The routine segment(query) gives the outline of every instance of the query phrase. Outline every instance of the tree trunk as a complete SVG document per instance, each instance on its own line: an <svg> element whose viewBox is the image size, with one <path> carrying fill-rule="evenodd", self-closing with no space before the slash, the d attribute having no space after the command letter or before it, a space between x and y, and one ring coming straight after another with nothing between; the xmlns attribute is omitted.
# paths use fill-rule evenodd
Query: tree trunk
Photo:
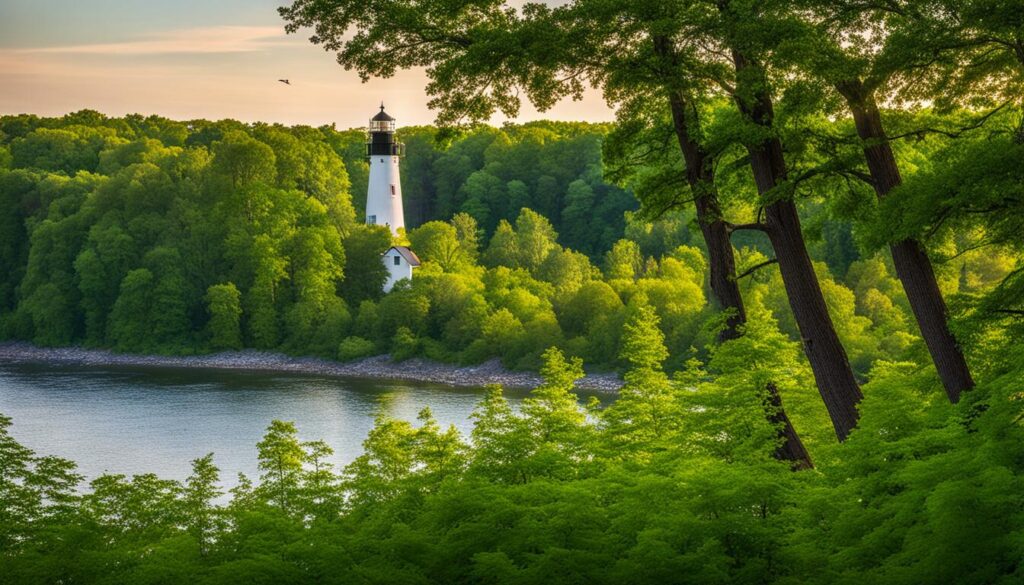
<svg viewBox="0 0 1024 585"><path fill-rule="evenodd" d="M936 279L931 262L923 246L915 239L906 239L890 245L894 265L921 332L949 399L953 403L959 402L961 393L974 387L974 382L962 351L948 327L947 309ZM838 85L839 92L845 97L853 115L858 134L864 142L863 147L866 161L878 199L884 199L892 189L901 184L899 168L884 129L879 110L873 98L858 79Z"/></svg>
<svg viewBox="0 0 1024 585"><path fill-rule="evenodd" d="M795 471L814 468L809 455L791 423L782 405L781 397L775 384L769 382L766 386L766 394L764 403L767 419L778 428L777 436L781 441L774 453L776 459L791 462L791 468Z"/></svg>
<svg viewBox="0 0 1024 585"><path fill-rule="evenodd" d="M711 156L690 137L686 119L686 102L678 92L670 92L669 98L675 132L685 160L687 180L693 192L698 221L708 250L709 261L710 283L713 295L722 309L730 313L718 338L719 343L739 337L738 329L747 319L735 272L735 261L727 223L723 220L714 180Z"/></svg>
<svg viewBox="0 0 1024 585"><path fill-rule="evenodd" d="M765 230L773 246L789 301L803 341L804 350L812 369L818 389L828 411L838 438L842 442L856 425L859 417L857 405L862 395L832 322L806 247L796 206L791 199L783 197L765 205ZM741 111L749 121L770 130L773 122L773 106L762 75L740 52L733 51L738 86L736 100ZM780 140L773 135L757 143L748 145L751 166L758 191L763 196L785 180L787 171Z"/></svg>
<svg viewBox="0 0 1024 585"><path fill-rule="evenodd" d="M838 438L842 442L856 425L859 417L856 404L863 398L844 349L835 330L803 239L800 222L795 204L790 199L782 199L765 207L767 232L777 257L787 296L801 335L805 353L810 363L819 391L828 411ZM782 147L778 147L780 157Z"/></svg>
<svg viewBox="0 0 1024 585"><path fill-rule="evenodd" d="M697 216L708 251L711 291L721 308L729 312L724 328L718 334L718 343L737 338L741 335L740 328L746 321L746 315L735 271L735 261L728 226L723 219L714 181L712 159L702 146L691 138L686 120L686 101L679 92L669 92L669 98L675 132L685 160L687 180L694 195ZM812 469L813 464L800 438L783 408L777 388L772 382L766 386L767 395L766 410L768 421L778 429L778 436L782 442L774 454L777 459L789 461L793 470Z"/></svg>

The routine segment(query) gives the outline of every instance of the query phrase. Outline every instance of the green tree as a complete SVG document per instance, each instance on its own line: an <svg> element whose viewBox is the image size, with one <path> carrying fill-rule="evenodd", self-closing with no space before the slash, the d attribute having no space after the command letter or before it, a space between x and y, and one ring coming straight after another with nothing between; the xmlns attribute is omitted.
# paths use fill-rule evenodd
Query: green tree
<svg viewBox="0 0 1024 585"><path fill-rule="evenodd" d="M240 293L233 283L228 282L224 284L212 285L207 289L206 300L210 318L206 324L211 346L216 349L241 349L242 343L240 320L242 313Z"/></svg>
<svg viewBox="0 0 1024 585"><path fill-rule="evenodd" d="M408 422L395 420L379 415L373 429L362 444L364 452L345 468L344 473L346 491L353 502L359 504L375 503L384 504L401 495L403 485L413 475L416 464L416 430Z"/></svg>
<svg viewBox="0 0 1024 585"><path fill-rule="evenodd" d="M150 324L150 317L153 304L154 276L147 268L140 268L131 271L125 276L120 285L120 292L111 312L107 331L110 342L120 351L145 351L155 347L154 341L151 337Z"/></svg>
<svg viewBox="0 0 1024 585"><path fill-rule="evenodd" d="M531 210L525 208L520 211L515 224L516 245L519 257L519 265L526 269L535 274L551 252L558 248L556 241L557 235L548 219Z"/></svg>
<svg viewBox="0 0 1024 585"><path fill-rule="evenodd" d="M494 481L505 483L523 483L532 478L527 461L533 447L530 440L530 429L525 419L517 415L503 395L500 386L490 386L484 398L476 407L471 415L475 424L471 435L474 451L474 455L470 469L472 473Z"/></svg>
<svg viewBox="0 0 1024 585"><path fill-rule="evenodd" d="M142 262L155 277L150 298L152 304L148 309L149 318L147 323L152 343L162 351L173 351L184 347L188 342L187 338L191 327L188 315L188 287L181 265L181 256L176 248L164 247L157 247L146 254Z"/></svg>
<svg viewBox="0 0 1024 585"><path fill-rule="evenodd" d="M640 276L643 264L643 259L638 245L634 242L627 240L619 240L605 256L605 273L610 280L634 280Z"/></svg>
<svg viewBox="0 0 1024 585"><path fill-rule="evenodd" d="M91 344L100 345L106 338L107 318L117 298L119 284L134 260L135 247L133 238L118 225L104 227L96 226L90 230L89 239L91 245L85 249L76 257L74 265L81 297L81 304L85 314L86 338Z"/></svg>
<svg viewBox="0 0 1024 585"><path fill-rule="evenodd" d="M620 359L626 363L625 383L615 404L602 412L602 419L607 425L613 451L621 456L650 457L653 452L670 446L670 438L680 425L683 415L673 387L661 367L669 355L664 343L664 336L658 327L660 320L643 294L638 294L631 300L622 333Z"/></svg>
<svg viewBox="0 0 1024 585"><path fill-rule="evenodd" d="M535 445L530 457L532 465L531 475L564 478L571 476L575 463L587 457L589 449L590 430L586 424L586 412L580 407L578 398L574 391L575 382L584 376L581 359L575 358L566 359L558 348L550 348L543 353L541 372L544 382L532 391L529 397L524 399L522 410Z"/></svg>
<svg viewBox="0 0 1024 585"><path fill-rule="evenodd" d="M15 291L24 274L29 251L28 237L23 210L23 202L34 187L37 177L24 171L0 171L0 225L0 274L4 275L0 280L0 306L6 314L17 305Z"/></svg>
<svg viewBox="0 0 1024 585"><path fill-rule="evenodd" d="M516 233L512 226L506 221L502 220L495 231L484 254L483 259L485 264L492 267L497 266L518 267L520 255Z"/></svg>
<svg viewBox="0 0 1024 585"><path fill-rule="evenodd" d="M256 347L265 349L275 347L280 337L277 305L281 280L286 276L285 261L278 256L271 239L267 236L258 236L253 242L253 246L251 250L253 266L253 281L251 287L246 291L243 308L247 321L248 336Z"/></svg>
<svg viewBox="0 0 1024 585"><path fill-rule="evenodd" d="M459 198L463 200L460 210L474 217L485 233L491 233L499 220L507 218L508 213L505 207L505 202L508 196L504 185L501 180L484 170L479 170L470 175L460 189Z"/></svg>
<svg viewBox="0 0 1024 585"><path fill-rule="evenodd" d="M218 175L225 178L232 189L239 189L260 182L272 185L276 176L276 158L272 148L241 131L232 131L227 133L218 141L214 142L211 149L214 156L212 168Z"/></svg>
<svg viewBox="0 0 1024 585"><path fill-rule="evenodd" d="M39 128L26 135L11 142L12 165L17 168L35 168L50 171L58 171L71 176L80 171L95 171L98 164L99 152L107 145L116 142L116 134L108 129L75 125L64 128Z"/></svg>
<svg viewBox="0 0 1024 585"><path fill-rule="evenodd" d="M391 235L386 226L360 226L355 227L342 243L345 253L345 277L339 289L343 298L353 307L366 300L375 300L380 298L388 270L380 258L391 245Z"/></svg>
<svg viewBox="0 0 1024 585"><path fill-rule="evenodd" d="M595 196L593 190L585 181L578 179L570 184L565 197L566 203L561 216L562 226L561 230L564 241L568 246L586 253L594 254L594 236L599 235L592 224L594 201Z"/></svg>
<svg viewBox="0 0 1024 585"><path fill-rule="evenodd" d="M476 262L479 255L479 247L480 231L476 220L468 214L462 213L456 213L449 222L456 228L456 234L460 247L471 262Z"/></svg>
<svg viewBox="0 0 1024 585"><path fill-rule="evenodd" d="M425 224L409 232L408 236L412 246L423 261L434 263L446 272L454 272L469 262L470 256L462 249L457 230L453 225L443 222L433 221Z"/></svg>
<svg viewBox="0 0 1024 585"><path fill-rule="evenodd" d="M213 463L213 454L211 453L192 461L192 474L186 480L182 496L182 500L185 524L188 531L198 544L201 556L209 554L211 548L227 527L222 509L217 506L216 501L224 493L219 486L219 470Z"/></svg>
<svg viewBox="0 0 1024 585"><path fill-rule="evenodd" d="M308 508L307 513L318 520L329 521L335 519L340 513L344 504L343 495L333 464L328 460L334 455L334 451L325 442L317 440L303 443L305 454L304 462L306 466L302 479L304 491L304 499Z"/></svg>
<svg viewBox="0 0 1024 585"><path fill-rule="evenodd" d="M286 514L296 513L303 505L301 492L303 467L306 455L301 443L297 437L297 430L294 423L274 420L268 427L261 441L257 444L258 458L258 467L261 472L258 494Z"/></svg>

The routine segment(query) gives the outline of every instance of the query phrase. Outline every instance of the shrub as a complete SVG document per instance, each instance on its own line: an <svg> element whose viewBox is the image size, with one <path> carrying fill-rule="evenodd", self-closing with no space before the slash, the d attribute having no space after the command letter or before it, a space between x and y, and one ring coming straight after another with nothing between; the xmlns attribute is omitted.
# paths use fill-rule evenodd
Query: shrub
<svg viewBox="0 0 1024 585"><path fill-rule="evenodd" d="M355 336L346 337L339 345L338 352L338 359L342 361L349 361L373 355L377 353L375 344L371 341L361 337Z"/></svg>

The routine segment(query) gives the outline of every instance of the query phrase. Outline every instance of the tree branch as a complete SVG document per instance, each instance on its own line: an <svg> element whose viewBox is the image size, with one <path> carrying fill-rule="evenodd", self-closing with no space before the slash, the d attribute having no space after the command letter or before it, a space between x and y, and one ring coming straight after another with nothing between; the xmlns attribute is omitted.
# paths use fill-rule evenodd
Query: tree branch
<svg viewBox="0 0 1024 585"><path fill-rule="evenodd" d="M764 267L778 262L777 258L773 258L757 264L738 275L735 278L737 281L745 277L750 275L757 270Z"/></svg>
<svg viewBox="0 0 1024 585"><path fill-rule="evenodd" d="M727 223L727 229L730 234L735 231L750 230L760 231L764 232L767 231L767 227L764 223L754 222L756 223L737 224Z"/></svg>
<svg viewBox="0 0 1024 585"><path fill-rule="evenodd" d="M1014 99L1009 99L999 106L988 112L969 125L958 128L954 130L948 130L926 127L887 138L888 141L893 141L912 136L919 138L928 133L933 133L943 135L950 138L957 138L969 131L977 129L984 125L990 118L1005 108L1013 103Z"/></svg>

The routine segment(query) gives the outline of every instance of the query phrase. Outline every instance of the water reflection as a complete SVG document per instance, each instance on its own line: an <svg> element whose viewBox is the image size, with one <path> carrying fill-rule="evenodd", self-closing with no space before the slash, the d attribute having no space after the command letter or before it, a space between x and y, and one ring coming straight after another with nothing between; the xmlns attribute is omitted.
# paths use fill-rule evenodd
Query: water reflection
<svg viewBox="0 0 1024 585"><path fill-rule="evenodd" d="M428 405L443 428L453 423L466 437L471 429L470 414L484 390L404 382L217 370L186 370L147 368L94 368L29 365L0 365L0 412L13 418L12 435L39 454L50 454L74 460L89 479L105 472L129 474L153 472L165 478L184 479L189 473L191 460L212 451L226 486L235 485L238 472L256 477L256 445L268 424L275 418L295 422L303 440L324 439L335 451L334 463L340 466L352 461L361 451L361 445L379 411L412 422L423 407ZM528 393L520 389L506 393L515 405Z"/></svg>

